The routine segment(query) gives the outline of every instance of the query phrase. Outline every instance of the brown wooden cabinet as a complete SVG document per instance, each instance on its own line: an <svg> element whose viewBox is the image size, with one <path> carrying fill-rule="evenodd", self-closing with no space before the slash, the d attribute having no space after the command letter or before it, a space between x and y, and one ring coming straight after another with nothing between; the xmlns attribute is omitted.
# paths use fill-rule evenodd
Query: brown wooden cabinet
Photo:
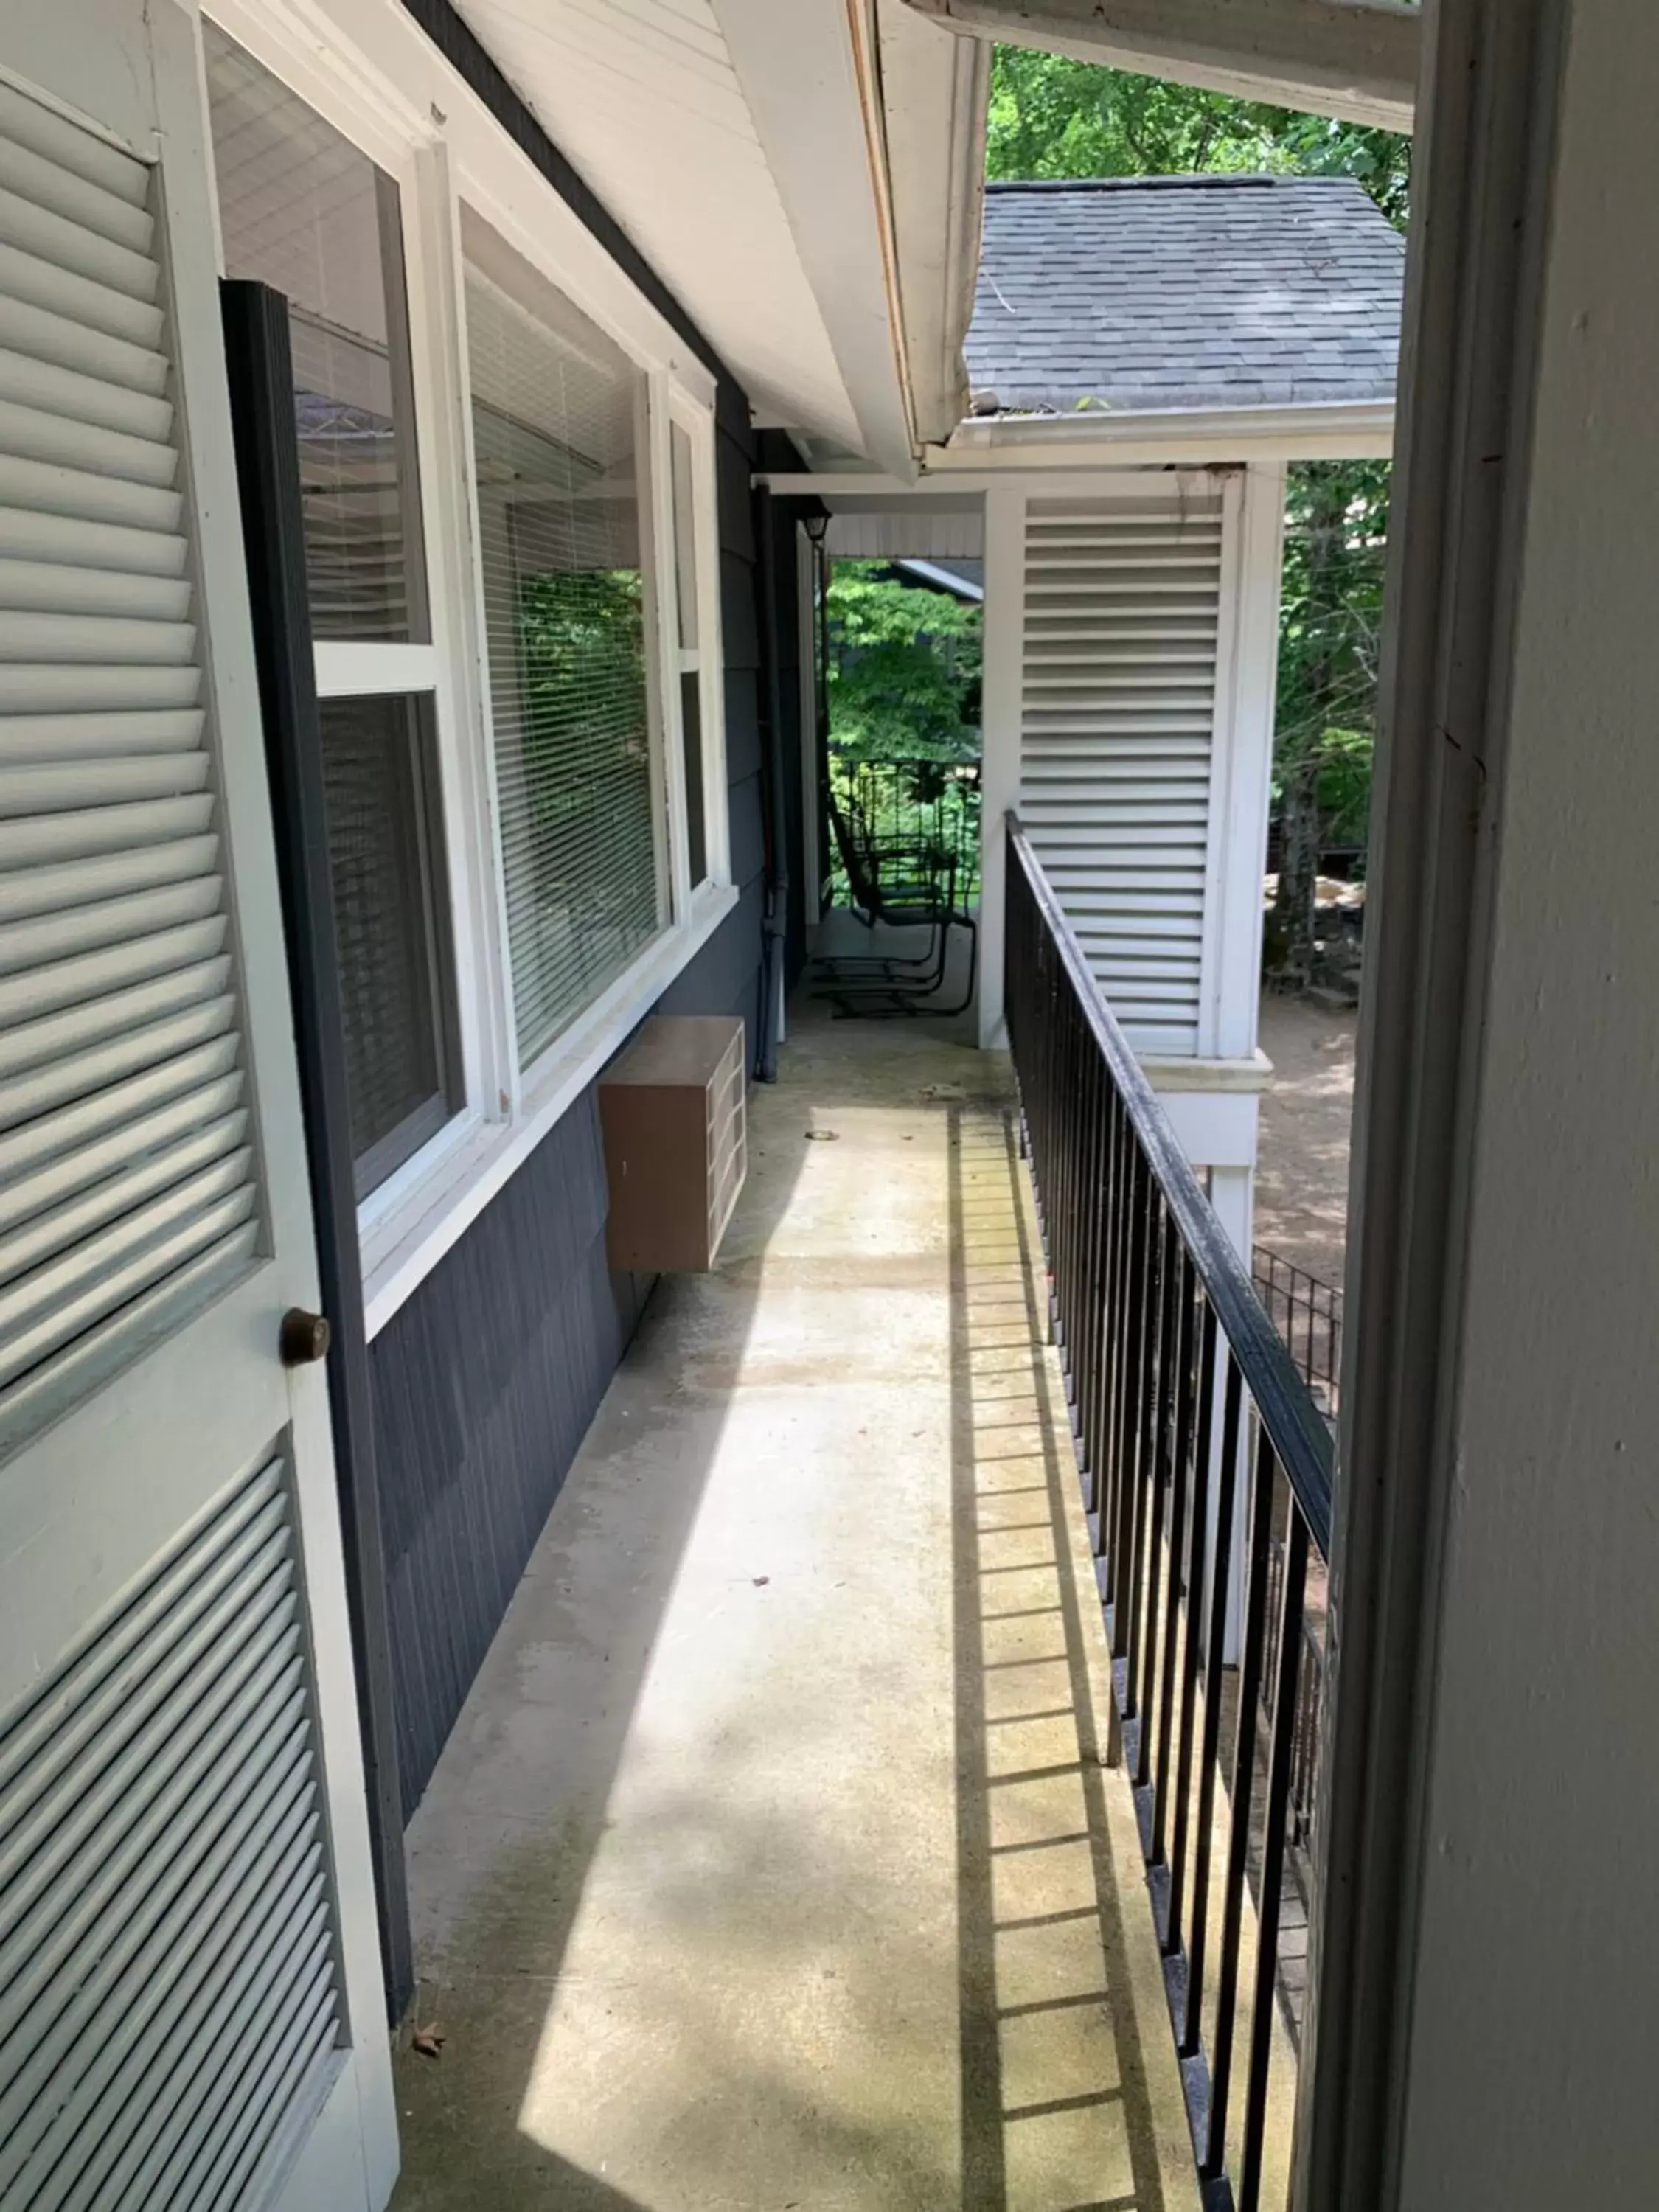
<svg viewBox="0 0 1659 2212"><path fill-rule="evenodd" d="M746 1173L745 1097L747 1074L744 1024L739 1017L659 1016L651 1018L599 1082L599 1109L609 1183L608 1256L612 1271L705 1271L714 1262Z"/></svg>

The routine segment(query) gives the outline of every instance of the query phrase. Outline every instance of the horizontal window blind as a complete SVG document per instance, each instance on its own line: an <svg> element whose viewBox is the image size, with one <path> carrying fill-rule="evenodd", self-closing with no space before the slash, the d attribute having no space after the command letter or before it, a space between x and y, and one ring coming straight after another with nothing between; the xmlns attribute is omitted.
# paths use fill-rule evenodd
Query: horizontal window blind
<svg viewBox="0 0 1659 2212"><path fill-rule="evenodd" d="M306 1638L286 1470L276 1462L243 1481L157 1565L138 1591L82 1641L21 1710L0 1720L0 2200L13 2212L239 2204L290 2112L319 2098L337 2037L338 2003Z"/></svg>
<svg viewBox="0 0 1659 2212"><path fill-rule="evenodd" d="M528 1064L618 975L664 925L663 826L653 736L640 491L644 455L642 379L611 342L469 213L464 222L466 318L489 676L517 1042L521 1063Z"/></svg>
<svg viewBox="0 0 1659 2212"><path fill-rule="evenodd" d="M167 331L147 169L0 86L0 1450L219 1289L253 1254L257 1235L255 1176L191 577Z"/></svg>
<svg viewBox="0 0 1659 2212"><path fill-rule="evenodd" d="M1142 1050L1188 1054L1197 1050L1215 698L1223 530L1220 492L1194 495L1172 489L1130 501L1033 500L1027 506L1022 703L1022 812L1034 844L1097 977L1133 1045Z"/></svg>
<svg viewBox="0 0 1659 2212"><path fill-rule="evenodd" d="M395 182L210 21L202 26L221 228L228 275L267 283L288 299L312 630L318 639L425 641L428 636L399 197Z"/></svg>

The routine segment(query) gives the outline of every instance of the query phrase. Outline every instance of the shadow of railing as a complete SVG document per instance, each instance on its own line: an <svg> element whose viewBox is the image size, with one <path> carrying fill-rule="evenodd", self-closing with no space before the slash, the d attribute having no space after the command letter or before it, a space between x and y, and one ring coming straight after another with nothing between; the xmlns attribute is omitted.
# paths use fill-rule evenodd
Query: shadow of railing
<svg viewBox="0 0 1659 2212"><path fill-rule="evenodd" d="M963 2212L1018 2212L1042 2176L1043 2202L1160 2212L1164 2201L1122 1921L1124 1833L1115 1841L1096 1699L1105 1697L1104 1650L1059 1373L1047 1352L1024 1178L1006 1113L957 1111L952 1117L951 1162L953 1449ZM1134 1824L1126 1800L1120 1814L1133 1854ZM1063 2175L1078 2193L1052 2194Z"/></svg>
<svg viewBox="0 0 1659 2212"><path fill-rule="evenodd" d="M422 2014L450 2035L439 2062L402 2055L398 2099L408 2159L399 2212L545 2203L568 2212L731 2212L792 2203L858 2212L1172 2212L1165 2148L1184 2127L1172 2057L1160 2107L1146 2055L1163 2046L1162 1985L1145 1906L1132 1802L1104 1771L1107 1661L1059 1367L1050 1349L1031 1202L993 1064L914 1032L850 1032L817 1014L793 1025L783 1086L757 1105L757 1173L719 1277L663 1285L599 1416L469 1715L441 1818L416 1824L417 1853L472 1869L443 1929L425 1928Z"/></svg>

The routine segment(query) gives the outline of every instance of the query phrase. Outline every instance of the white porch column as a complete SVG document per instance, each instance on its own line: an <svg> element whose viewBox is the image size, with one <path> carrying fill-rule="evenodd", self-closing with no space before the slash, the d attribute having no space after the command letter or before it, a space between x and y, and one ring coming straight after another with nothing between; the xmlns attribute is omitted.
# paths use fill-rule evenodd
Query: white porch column
<svg viewBox="0 0 1659 2212"><path fill-rule="evenodd" d="M1439 0L1420 116L1378 815L1382 827L1360 1048L1353 1255L1331 1618L1336 1666L1311 2035L1304 2036L1300 2203L1310 2212L1516 2212L1636 2203L1659 2171L1659 2110L1652 2061L1659 1929L1659 966L1654 930L1659 763L1655 515L1659 510L1659 288L1651 272L1659 186L1659 16L1618 0Z"/></svg>
<svg viewBox="0 0 1659 2212"><path fill-rule="evenodd" d="M1005 813L1018 804L1021 775L1021 707L1024 582L1025 492L1019 487L993 486L986 494L982 650L981 880L980 909L979 1042L986 1050L1005 1042L1003 986L1006 858Z"/></svg>
<svg viewBox="0 0 1659 2212"><path fill-rule="evenodd" d="M1212 790L1211 865L1206 879L1205 1041L1200 1048L1224 1060L1248 1060L1257 1048L1264 908L1263 881L1271 796L1282 574L1285 465L1258 463L1245 467L1235 520L1236 603L1231 610L1231 667L1220 679L1227 686L1218 724L1218 742Z"/></svg>

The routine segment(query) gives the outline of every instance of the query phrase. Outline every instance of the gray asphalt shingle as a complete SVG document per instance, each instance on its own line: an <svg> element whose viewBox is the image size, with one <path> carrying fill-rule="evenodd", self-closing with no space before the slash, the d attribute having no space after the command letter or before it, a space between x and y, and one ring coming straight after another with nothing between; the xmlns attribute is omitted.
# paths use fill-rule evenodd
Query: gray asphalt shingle
<svg viewBox="0 0 1659 2212"><path fill-rule="evenodd" d="M1403 241L1359 185L1346 179L1200 177L988 185L978 294L965 350L976 411L1076 412L1083 402L1119 410L1275 405L1392 398L1395 389L1403 271Z"/></svg>

